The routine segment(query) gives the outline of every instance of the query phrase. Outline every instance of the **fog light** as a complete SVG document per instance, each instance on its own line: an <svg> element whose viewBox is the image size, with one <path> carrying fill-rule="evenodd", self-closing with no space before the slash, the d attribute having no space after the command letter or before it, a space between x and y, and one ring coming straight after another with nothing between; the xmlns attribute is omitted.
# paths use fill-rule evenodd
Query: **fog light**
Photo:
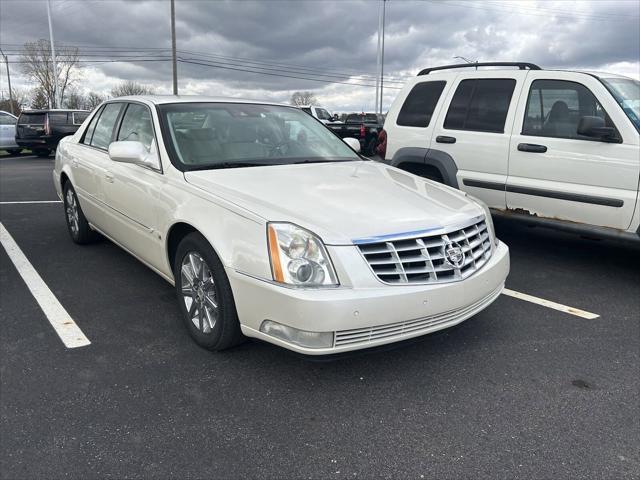
<svg viewBox="0 0 640 480"><path fill-rule="evenodd" d="M302 347L311 348L331 348L333 345L334 336L333 332L313 332L298 329L269 320L264 320L259 328L261 332L282 340Z"/></svg>

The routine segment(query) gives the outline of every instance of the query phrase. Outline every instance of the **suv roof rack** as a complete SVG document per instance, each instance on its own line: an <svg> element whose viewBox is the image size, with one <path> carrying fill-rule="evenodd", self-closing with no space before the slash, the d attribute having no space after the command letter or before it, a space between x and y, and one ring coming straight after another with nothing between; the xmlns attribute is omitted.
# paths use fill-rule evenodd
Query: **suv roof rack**
<svg viewBox="0 0 640 480"><path fill-rule="evenodd" d="M521 70L529 69L530 70L541 70L541 67L533 63L521 62L473 62L475 63L458 64L434 67L421 70L418 74L418 76L427 75L432 72L442 70L475 67L475 68L489 66L510 66L517 67Z"/></svg>

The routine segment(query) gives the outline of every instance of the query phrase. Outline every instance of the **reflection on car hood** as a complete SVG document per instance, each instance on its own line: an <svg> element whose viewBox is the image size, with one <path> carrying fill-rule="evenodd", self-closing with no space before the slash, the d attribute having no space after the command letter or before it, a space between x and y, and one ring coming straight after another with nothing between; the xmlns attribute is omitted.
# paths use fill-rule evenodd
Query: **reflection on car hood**
<svg viewBox="0 0 640 480"><path fill-rule="evenodd" d="M429 229L462 223L483 213L483 209L459 191L421 178L395 168L374 161L359 161L294 165L285 165L185 172L186 182L233 202L269 221L285 221L295 223L319 235L326 244L340 245L351 244L357 239Z"/></svg>

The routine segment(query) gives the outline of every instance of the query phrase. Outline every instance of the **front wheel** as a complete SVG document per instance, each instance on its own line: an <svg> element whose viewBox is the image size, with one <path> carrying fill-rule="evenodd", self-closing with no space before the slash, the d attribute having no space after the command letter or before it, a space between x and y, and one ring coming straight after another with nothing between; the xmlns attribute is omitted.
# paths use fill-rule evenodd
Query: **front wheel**
<svg viewBox="0 0 640 480"><path fill-rule="evenodd" d="M227 277L221 262L205 238L200 233L191 233L184 238L178 246L174 268L175 287L185 326L197 344L207 349L217 351L229 348L242 342L244 338L241 332L231 288Z"/></svg>
<svg viewBox="0 0 640 480"><path fill-rule="evenodd" d="M93 242L98 238L98 234L90 226L81 208L75 191L68 180L63 187L63 200L64 204L66 221L69 233L73 241L78 244L88 244Z"/></svg>

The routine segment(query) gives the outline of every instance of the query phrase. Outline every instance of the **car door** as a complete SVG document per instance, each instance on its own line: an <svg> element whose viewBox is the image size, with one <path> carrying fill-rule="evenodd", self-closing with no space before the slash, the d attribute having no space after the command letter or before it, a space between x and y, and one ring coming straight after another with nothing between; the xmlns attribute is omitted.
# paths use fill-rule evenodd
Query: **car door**
<svg viewBox="0 0 640 480"><path fill-rule="evenodd" d="M17 118L9 114L4 112L0 112L0 148L17 148L15 141L15 134Z"/></svg>
<svg viewBox="0 0 640 480"><path fill-rule="evenodd" d="M510 147L509 170L507 185L507 207L513 210L521 209L538 216L625 230L630 225L636 202L640 164L637 133L613 98L597 78L589 75L569 72L555 72L535 71L528 76L518 110ZM577 134L581 117L601 117L607 125L615 129L615 137L607 140Z"/></svg>
<svg viewBox="0 0 640 480"><path fill-rule="evenodd" d="M106 205L104 201L104 189L103 185L106 169L110 162L108 155L108 146L112 140L117 119L123 106L121 102L105 104L95 115L90 122L79 143L75 144L69 144L67 150L73 174L73 184L79 199L83 211L89 222L109 234L110 227L106 213Z"/></svg>
<svg viewBox="0 0 640 480"><path fill-rule="evenodd" d="M508 159L510 135L521 90L522 83L527 75L526 71L488 71L461 74L455 79L453 87L449 91L445 105L449 105L448 110L438 119L431 139L430 150L445 154L453 159L457 168L457 178L459 188L479 198L491 207L502 209L506 207L505 186L508 170Z"/></svg>
<svg viewBox="0 0 640 480"><path fill-rule="evenodd" d="M160 162L158 160L155 168L109 160L105 173L104 188L105 201L108 206L112 227L111 233L114 239L140 258L153 265L160 265L164 262L163 244L157 228L158 216L158 203L161 197L160 193L164 179ZM116 141L140 141L150 154L159 160L158 150L151 109L142 103L128 103L114 137Z"/></svg>

